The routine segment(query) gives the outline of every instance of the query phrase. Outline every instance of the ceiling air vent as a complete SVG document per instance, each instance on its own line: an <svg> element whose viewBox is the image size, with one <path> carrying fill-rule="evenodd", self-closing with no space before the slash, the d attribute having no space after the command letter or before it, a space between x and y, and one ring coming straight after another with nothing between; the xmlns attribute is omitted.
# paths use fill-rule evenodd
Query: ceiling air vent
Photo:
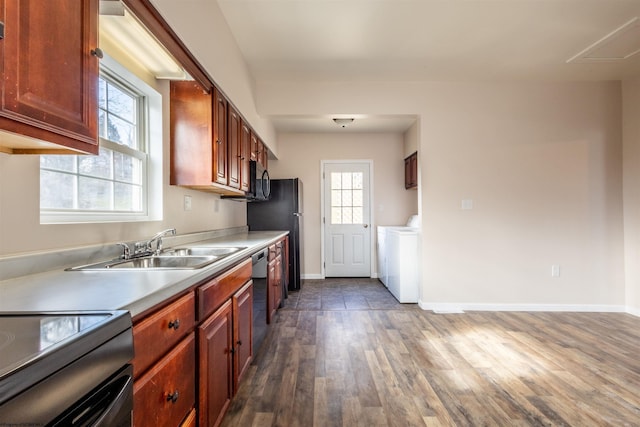
<svg viewBox="0 0 640 427"><path fill-rule="evenodd" d="M567 60L567 63L578 62L613 62L626 60L640 52L640 21L637 16L594 43L576 55Z"/></svg>

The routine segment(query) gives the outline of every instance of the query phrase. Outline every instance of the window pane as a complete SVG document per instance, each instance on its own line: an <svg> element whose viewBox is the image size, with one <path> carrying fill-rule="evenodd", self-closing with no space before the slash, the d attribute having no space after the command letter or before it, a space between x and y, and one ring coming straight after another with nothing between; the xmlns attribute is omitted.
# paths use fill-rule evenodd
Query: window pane
<svg viewBox="0 0 640 427"><path fill-rule="evenodd" d="M352 177L353 181L353 188L356 189L363 189L363 173L361 172L355 172Z"/></svg>
<svg viewBox="0 0 640 427"><path fill-rule="evenodd" d="M343 190L342 199L342 206L352 206L352 190Z"/></svg>
<svg viewBox="0 0 640 427"><path fill-rule="evenodd" d="M341 183L341 174L332 172L331 175L331 188L334 189L340 189L342 188Z"/></svg>
<svg viewBox="0 0 640 427"><path fill-rule="evenodd" d="M113 115L109 114L107 120L107 137L110 141L124 145L132 148L137 149L137 139L135 126Z"/></svg>
<svg viewBox="0 0 640 427"><path fill-rule="evenodd" d="M112 182L106 180L83 177L79 177L79 208L86 210L112 210Z"/></svg>
<svg viewBox="0 0 640 427"><path fill-rule="evenodd" d="M353 208L352 209L352 223L355 224L363 224L363 208L361 207L355 207Z"/></svg>
<svg viewBox="0 0 640 427"><path fill-rule="evenodd" d="M331 211L331 223L334 224L341 224L342 222L342 212L341 208L337 207L338 208L332 208Z"/></svg>
<svg viewBox="0 0 640 427"><path fill-rule="evenodd" d="M353 190L353 199L352 206L363 206L363 190Z"/></svg>
<svg viewBox="0 0 640 427"><path fill-rule="evenodd" d="M75 172L76 166L76 156L72 155L71 156L63 155L40 155L40 167L47 169L53 169L62 171Z"/></svg>
<svg viewBox="0 0 640 427"><path fill-rule="evenodd" d="M99 78L99 108L104 109L108 108L107 107L106 102L107 94L106 96L107 90L107 85L106 81L102 78Z"/></svg>
<svg viewBox="0 0 640 427"><path fill-rule="evenodd" d="M341 199L342 201L341 191L339 190L332 190L331 206L341 206Z"/></svg>
<svg viewBox="0 0 640 427"><path fill-rule="evenodd" d="M342 188L345 189L349 189L353 188L352 185L352 174L347 172L348 173L342 173Z"/></svg>
<svg viewBox="0 0 640 427"><path fill-rule="evenodd" d="M141 211L141 187L134 185L119 183L115 183L115 202L114 209L121 211Z"/></svg>
<svg viewBox="0 0 640 427"><path fill-rule="evenodd" d="M104 178L112 178L112 159L113 151L105 148L100 148L98 156L79 156L79 170L81 174Z"/></svg>
<svg viewBox="0 0 640 427"><path fill-rule="evenodd" d="M75 175L55 172L45 170L41 170L40 175L40 202L41 208L50 209L74 209L74 198L76 193L75 186Z"/></svg>
<svg viewBox="0 0 640 427"><path fill-rule="evenodd" d="M342 207L342 216L343 224L352 224L353 222L352 212L352 208L348 207L344 207L343 209Z"/></svg>
<svg viewBox="0 0 640 427"><path fill-rule="evenodd" d="M136 184L142 184L142 162L140 159L118 152L114 152L114 160L115 178L116 180Z"/></svg>
<svg viewBox="0 0 640 427"><path fill-rule="evenodd" d="M107 109L110 113L115 114L121 118L131 123L135 123L135 115L136 111L135 106L135 98L114 85L109 83L108 86L108 100Z"/></svg>
<svg viewBox="0 0 640 427"><path fill-rule="evenodd" d="M99 137L106 139L108 139L107 136L106 114L106 112L102 110L98 110L99 125L98 123L99 129Z"/></svg>

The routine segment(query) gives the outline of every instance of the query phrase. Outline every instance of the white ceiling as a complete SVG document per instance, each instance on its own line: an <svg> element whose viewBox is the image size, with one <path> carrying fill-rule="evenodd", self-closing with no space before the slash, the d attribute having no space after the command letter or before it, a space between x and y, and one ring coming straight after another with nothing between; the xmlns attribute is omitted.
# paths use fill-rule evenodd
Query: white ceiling
<svg viewBox="0 0 640 427"><path fill-rule="evenodd" d="M614 40L602 39L640 15L640 0L218 0L221 9L255 80L382 81L464 80L617 80L640 75L640 54L617 60L602 60L610 55L622 57L640 49L640 26L634 22ZM279 117L275 121L277 131L303 131L307 129L341 130L326 117ZM367 122L372 128L396 131L411 122L410 117L370 117ZM567 61L584 51L585 57ZM361 131L369 130L363 124Z"/></svg>

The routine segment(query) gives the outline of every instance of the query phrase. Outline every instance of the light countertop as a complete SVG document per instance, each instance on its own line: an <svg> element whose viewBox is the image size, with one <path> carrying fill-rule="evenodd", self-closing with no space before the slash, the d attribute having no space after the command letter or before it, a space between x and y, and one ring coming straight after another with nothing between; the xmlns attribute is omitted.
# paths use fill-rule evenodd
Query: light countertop
<svg viewBox="0 0 640 427"><path fill-rule="evenodd" d="M68 311L91 310L111 310L122 309L129 310L133 317L213 276L275 242L286 235L287 231L257 231L238 233L192 243L191 246L205 245L210 246L234 246L246 248L203 268L194 270L151 270L144 271L108 269L97 271L65 271L64 267L45 272L17 277L0 281L0 312L17 311Z"/></svg>

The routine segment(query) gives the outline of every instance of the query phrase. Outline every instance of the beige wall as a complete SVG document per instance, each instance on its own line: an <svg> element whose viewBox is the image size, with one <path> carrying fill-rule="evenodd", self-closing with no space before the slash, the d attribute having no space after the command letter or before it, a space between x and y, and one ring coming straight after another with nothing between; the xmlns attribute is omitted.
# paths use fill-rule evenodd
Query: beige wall
<svg viewBox="0 0 640 427"><path fill-rule="evenodd" d="M640 183L640 77L623 82L623 139L624 143L623 160L624 176L623 180L624 196L625 260L626 304L630 311L640 316Z"/></svg>
<svg viewBox="0 0 640 427"><path fill-rule="evenodd" d="M146 238L165 228L175 227L179 234L191 232L242 226L246 224L246 210L245 203L222 200L216 195L169 185L169 127L168 82L156 82L147 76L142 76L146 82L154 86L163 96L164 117L163 138L163 221L93 224L39 225L39 156L30 155L26 156L0 154L0 256L20 253L122 241L132 241ZM184 195L192 195L192 211L184 211L183 206Z"/></svg>
<svg viewBox="0 0 640 427"><path fill-rule="evenodd" d="M374 191L372 203L373 226L371 243L375 246L375 225L403 225L410 214L416 213L411 208L415 192L404 190L403 136L399 134L343 134L327 133L325 134L282 134L278 136L278 144L280 148L280 159L269 161L269 170L271 178L300 178L303 184L303 233L302 274L306 277L318 277L321 273L321 164L321 160L373 160L373 176L372 183ZM375 270L375 258L371 262Z"/></svg>
<svg viewBox="0 0 640 427"><path fill-rule="evenodd" d="M469 307L547 304L565 307L575 305L597 309L617 309L625 304L623 252L622 202L621 85L615 82L551 83L336 83L262 82L257 85L259 110L264 114L329 114L333 111L356 111L366 114L417 114L419 119L418 146L421 180L419 202L423 221L421 298L424 304L455 305ZM473 199L473 210L461 210L461 199ZM551 278L552 264L560 265L560 278Z"/></svg>

